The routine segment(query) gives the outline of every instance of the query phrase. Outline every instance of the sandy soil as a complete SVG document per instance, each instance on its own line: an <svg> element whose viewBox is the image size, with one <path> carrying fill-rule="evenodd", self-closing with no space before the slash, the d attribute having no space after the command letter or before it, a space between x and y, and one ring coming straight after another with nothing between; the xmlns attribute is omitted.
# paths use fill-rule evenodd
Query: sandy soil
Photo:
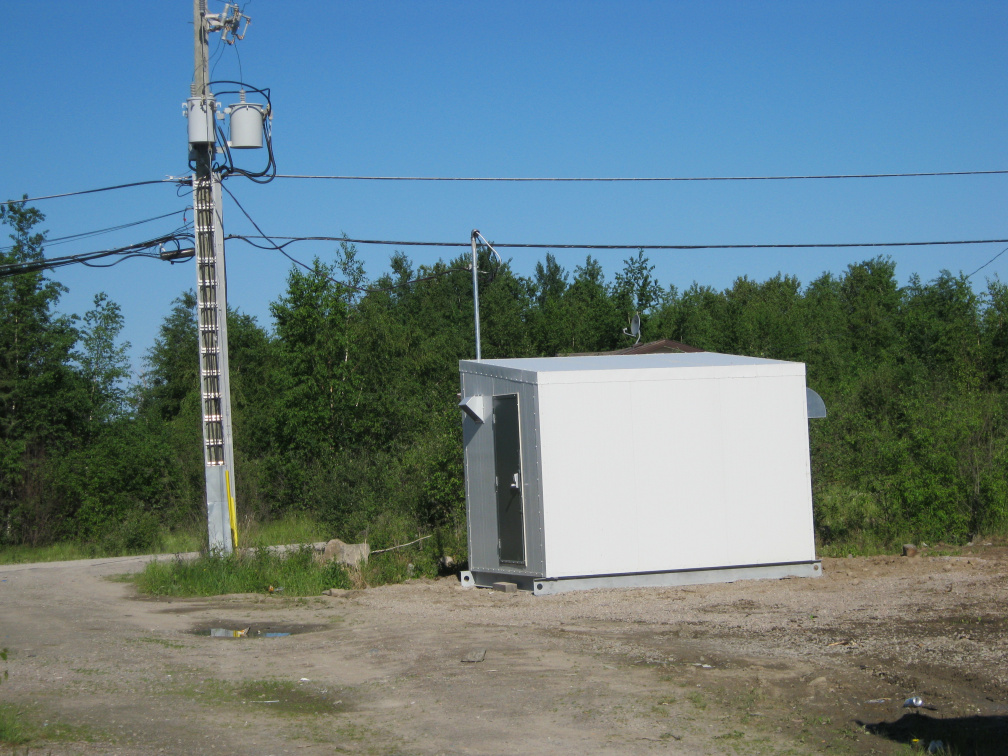
<svg viewBox="0 0 1008 756"><path fill-rule="evenodd" d="M825 559L823 577L660 589L597 591L543 597L462 588L451 578L303 599L253 595L170 601L138 598L132 585L109 578L142 568L144 557L0 567L0 647L9 647L8 679L0 685L0 702L49 733L72 725L71 735L8 749L11 753L133 754L178 753L261 754L304 753L503 754L906 753L907 742L923 748L940 739L958 754L1008 754L1008 548L994 546L963 549L961 555ZM208 634L212 628L249 629L248 637L221 639ZM911 712L902 702L916 694L928 708Z"/></svg>

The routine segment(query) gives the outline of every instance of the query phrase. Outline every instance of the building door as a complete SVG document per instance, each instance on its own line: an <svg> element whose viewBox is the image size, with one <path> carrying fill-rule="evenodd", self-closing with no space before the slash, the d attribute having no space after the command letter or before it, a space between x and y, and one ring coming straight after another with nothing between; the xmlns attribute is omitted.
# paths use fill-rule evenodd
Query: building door
<svg viewBox="0 0 1008 756"><path fill-rule="evenodd" d="M518 395L493 396L493 418L494 454L499 541L498 545L499 559L501 563L525 565L525 556L521 459Z"/></svg>

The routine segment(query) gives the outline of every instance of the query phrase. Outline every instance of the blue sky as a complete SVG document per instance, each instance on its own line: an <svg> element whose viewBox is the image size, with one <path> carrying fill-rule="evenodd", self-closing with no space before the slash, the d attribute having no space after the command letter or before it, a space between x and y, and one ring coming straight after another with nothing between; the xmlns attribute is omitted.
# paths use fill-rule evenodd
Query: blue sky
<svg viewBox="0 0 1008 756"><path fill-rule="evenodd" d="M272 89L274 149L280 173L423 176L694 176L880 173L1008 169L1008 3L992 3L354 2L253 0L244 6L252 21L245 40L221 50L212 75ZM860 242L1007 238L1008 175L828 181L605 184L513 184L275 181L263 187L235 177L227 185L268 234L466 242L473 227L497 242L660 244ZM5 3L0 52L6 82L0 193L4 198L42 195L187 174L186 126L181 109L193 73L192 2L87 2ZM759 281L782 271L805 282L879 253L893 255L902 281L915 272L927 281L943 269L970 273L1002 250L993 245L899 249L651 252L660 283L684 288L695 281L722 289L744 274ZM137 370L174 298L195 283L193 265L131 259L111 269L65 268L52 274L70 288L61 309L82 314L100 290L122 305ZM170 184L39 202L52 238L115 225L186 208ZM289 261L234 241L228 245L229 302L270 327L269 304L283 292ZM91 251L151 238L178 225L175 218L48 249L50 255ZM391 247L359 247L371 277L387 270ZM256 233L227 198L223 216L226 233ZM508 250L515 271L528 275L546 252ZM331 260L335 244L291 246L298 258ZM610 280L629 252L597 252ZM405 250L418 264L457 254L458 250ZM585 251L555 252L568 271L585 261ZM262 152L244 152L238 164L255 170L265 159ZM973 280L1008 272L1008 253Z"/></svg>

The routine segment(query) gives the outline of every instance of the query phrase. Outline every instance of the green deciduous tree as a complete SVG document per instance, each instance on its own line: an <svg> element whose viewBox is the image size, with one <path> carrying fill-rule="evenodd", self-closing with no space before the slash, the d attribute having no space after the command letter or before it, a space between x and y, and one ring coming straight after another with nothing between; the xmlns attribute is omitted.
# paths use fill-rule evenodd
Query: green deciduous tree
<svg viewBox="0 0 1008 756"><path fill-rule="evenodd" d="M80 430L83 399L81 384L70 366L70 356L77 334L70 318L55 314L53 309L64 289L60 284L47 280L41 272L27 272L0 279L0 515L5 536L32 542L44 541L52 523L60 519L57 507L48 499L45 475L46 461L58 448ZM8 264L39 262L43 256L44 233L35 229L44 218L41 212L22 203L13 203L6 207L2 221L10 227L13 244L9 251L0 252L0 262Z"/></svg>
<svg viewBox="0 0 1008 756"><path fill-rule="evenodd" d="M124 323L119 306L110 300L103 291L94 296L94 307L85 314L80 332L79 349L75 356L87 387L90 421L104 423L120 416L125 411L126 381L129 377L128 342L118 342Z"/></svg>
<svg viewBox="0 0 1008 756"><path fill-rule="evenodd" d="M986 377L990 384L1004 390L1008 389L1008 286L996 279L989 281L983 303L981 342L981 353Z"/></svg>
<svg viewBox="0 0 1008 756"><path fill-rule="evenodd" d="M901 296L895 275L895 265L890 258L879 257L849 266L840 286L852 351L856 358L869 361L886 359L901 346L901 333L899 315Z"/></svg>

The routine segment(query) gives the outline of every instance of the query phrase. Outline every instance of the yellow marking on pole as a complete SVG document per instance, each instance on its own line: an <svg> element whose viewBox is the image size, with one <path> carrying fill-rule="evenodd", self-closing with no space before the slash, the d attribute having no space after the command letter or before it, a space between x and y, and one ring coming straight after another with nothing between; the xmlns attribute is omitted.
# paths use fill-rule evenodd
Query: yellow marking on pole
<svg viewBox="0 0 1008 756"><path fill-rule="evenodd" d="M233 549L237 551L238 547L238 543L236 515L236 508L234 499L232 495L230 482L229 471L225 469L227 497Z"/></svg>

